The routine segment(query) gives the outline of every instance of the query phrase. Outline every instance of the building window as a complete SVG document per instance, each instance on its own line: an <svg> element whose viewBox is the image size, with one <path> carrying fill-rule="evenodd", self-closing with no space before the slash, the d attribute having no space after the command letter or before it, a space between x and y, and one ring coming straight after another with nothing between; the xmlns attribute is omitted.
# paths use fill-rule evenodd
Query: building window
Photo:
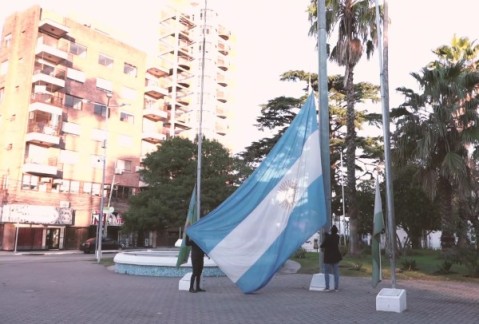
<svg viewBox="0 0 479 324"><path fill-rule="evenodd" d="M12 34L9 34L4 37L4 44L5 48L9 48L11 46L12 38Z"/></svg>
<svg viewBox="0 0 479 324"><path fill-rule="evenodd" d="M117 160L116 167L117 170L126 171L131 172L132 166L132 162L128 160L123 160L119 159L121 160Z"/></svg>
<svg viewBox="0 0 479 324"><path fill-rule="evenodd" d="M91 194L92 192L92 183L88 182L84 182L83 184L83 188L82 192L87 194Z"/></svg>
<svg viewBox="0 0 479 324"><path fill-rule="evenodd" d="M6 75L8 70L8 60L4 61L0 64L0 75Z"/></svg>
<svg viewBox="0 0 479 324"><path fill-rule="evenodd" d="M105 90L109 92L112 92L113 88L112 86L112 82L111 81L100 78L97 78L96 83L97 88L102 89L100 90Z"/></svg>
<svg viewBox="0 0 479 324"><path fill-rule="evenodd" d="M61 183L59 187L59 191L63 193L67 193L70 192L70 181L68 180L61 180Z"/></svg>
<svg viewBox="0 0 479 324"><path fill-rule="evenodd" d="M106 112L107 108L106 105L95 103L94 106L94 114L104 117L106 117Z"/></svg>
<svg viewBox="0 0 479 324"><path fill-rule="evenodd" d="M98 61L99 64L110 68L114 65L113 64L114 60L111 58L103 54L99 54Z"/></svg>
<svg viewBox="0 0 479 324"><path fill-rule="evenodd" d="M125 74L130 76L135 77L137 76L137 67L128 63L125 62L124 65L124 72Z"/></svg>
<svg viewBox="0 0 479 324"><path fill-rule="evenodd" d="M70 184L70 192L73 193L79 193L80 191L80 182L78 181L71 181Z"/></svg>
<svg viewBox="0 0 479 324"><path fill-rule="evenodd" d="M76 135L80 136L80 131L81 129L79 124L77 124L69 122L63 122L62 125L62 131L65 133Z"/></svg>
<svg viewBox="0 0 479 324"><path fill-rule="evenodd" d="M84 83L86 78L84 72L70 68L67 68L67 77L68 79L82 83Z"/></svg>
<svg viewBox="0 0 479 324"><path fill-rule="evenodd" d="M65 96L65 106L69 108L72 108L78 110L82 110L82 102L83 104L82 98L77 97L67 94Z"/></svg>
<svg viewBox="0 0 479 324"><path fill-rule="evenodd" d="M61 163L66 164L74 165L78 163L79 163L80 159L79 157L79 153L74 151L66 150L60 150L60 154L59 159Z"/></svg>
<svg viewBox="0 0 479 324"><path fill-rule="evenodd" d="M126 201L127 200L133 195L133 188L131 187L123 186L119 185L115 185L112 194L112 198L114 199Z"/></svg>
<svg viewBox="0 0 479 324"><path fill-rule="evenodd" d="M128 113L122 112L120 114L120 121L132 124L134 123L134 116Z"/></svg>
<svg viewBox="0 0 479 324"><path fill-rule="evenodd" d="M92 186L92 190L91 194L95 196L100 196L101 186L101 184L97 183L93 183Z"/></svg>
<svg viewBox="0 0 479 324"><path fill-rule="evenodd" d="M22 184L22 189L27 190L38 190L39 177L27 174L25 174L23 175Z"/></svg>
<svg viewBox="0 0 479 324"><path fill-rule="evenodd" d="M87 52L87 48L84 46L77 43L71 43L70 48L70 53L81 57L85 57Z"/></svg>

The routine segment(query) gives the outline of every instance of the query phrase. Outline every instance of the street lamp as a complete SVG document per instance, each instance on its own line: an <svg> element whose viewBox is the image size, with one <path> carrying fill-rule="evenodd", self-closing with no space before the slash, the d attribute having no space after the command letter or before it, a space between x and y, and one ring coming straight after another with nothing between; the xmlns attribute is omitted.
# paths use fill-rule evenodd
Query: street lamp
<svg viewBox="0 0 479 324"><path fill-rule="evenodd" d="M110 108L126 106L123 104L116 106L110 106L110 101L113 96L111 92L106 92L107 99L105 115L106 120L105 125L105 134L102 147L103 148L102 165L102 176L101 189L100 208L99 215L98 226L96 234L96 252L97 262L100 263L102 255L102 251L103 225L103 219L105 203L105 197L104 193L105 185L106 169L107 149L108 127L108 120L109 116ZM112 190L112 188L109 189Z"/></svg>

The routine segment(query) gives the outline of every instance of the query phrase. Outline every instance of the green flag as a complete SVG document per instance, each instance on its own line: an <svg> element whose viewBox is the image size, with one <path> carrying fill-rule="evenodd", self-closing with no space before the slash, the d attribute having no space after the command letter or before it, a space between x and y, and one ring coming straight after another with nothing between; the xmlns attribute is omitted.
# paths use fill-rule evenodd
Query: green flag
<svg viewBox="0 0 479 324"><path fill-rule="evenodd" d="M197 219L196 213L197 215L196 192L196 186L194 187L190 201L185 224L182 237L182 241L176 265L177 269L183 264L187 262L190 251L190 247L186 245L186 231L187 227L195 223Z"/></svg>
<svg viewBox="0 0 479 324"><path fill-rule="evenodd" d="M382 280L381 265L381 257L380 240L381 234L384 230L384 224L382 208L382 203L379 188L379 183L377 179L376 180L375 205L374 206L374 215L372 237L372 243L371 241L372 251L372 286L376 287L378 283Z"/></svg>

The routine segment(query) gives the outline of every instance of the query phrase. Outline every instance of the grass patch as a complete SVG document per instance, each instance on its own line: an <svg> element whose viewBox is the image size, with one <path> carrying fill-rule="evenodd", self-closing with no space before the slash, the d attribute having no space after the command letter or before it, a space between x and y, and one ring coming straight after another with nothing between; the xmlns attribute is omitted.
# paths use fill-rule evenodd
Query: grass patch
<svg viewBox="0 0 479 324"><path fill-rule="evenodd" d="M473 282L479 284L479 278L475 278L468 276L468 270L463 264L453 263L451 266L442 256L441 251L435 250L412 250L403 256L396 256L396 279L401 280L411 280L415 279L430 280L448 280ZM340 273L342 276L365 277L371 277L372 273L372 259L369 251L353 258L347 254L340 263ZM319 258L318 253L312 252L307 252L303 258L291 258L302 265L298 273L307 274L319 273ZM390 261L388 256L382 255L382 271L384 279L391 279L391 272ZM448 271L444 271L446 267Z"/></svg>
<svg viewBox="0 0 479 324"><path fill-rule="evenodd" d="M106 257L108 258L103 258L100 260L100 264L106 267L107 267L111 266L115 264L113 260L113 257Z"/></svg>

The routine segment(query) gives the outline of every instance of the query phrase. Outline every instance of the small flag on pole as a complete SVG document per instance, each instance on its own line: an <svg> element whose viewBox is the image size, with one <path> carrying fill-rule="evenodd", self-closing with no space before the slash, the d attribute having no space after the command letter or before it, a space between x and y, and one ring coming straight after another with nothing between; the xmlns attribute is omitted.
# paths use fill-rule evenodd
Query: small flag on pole
<svg viewBox="0 0 479 324"><path fill-rule="evenodd" d="M226 200L217 208L188 228L188 234L234 283L245 293L251 293L265 286L274 275L303 243L327 223L326 199L323 187L318 124L314 96L312 92L309 97L289 127L268 155L247 180Z"/></svg>
<svg viewBox="0 0 479 324"><path fill-rule="evenodd" d="M379 182L377 178L376 181L375 199L374 212L373 227L372 236L372 240L371 244L372 248L372 286L376 287L378 283L382 280L381 259L381 251L380 246L381 234L384 230L384 224L382 208L382 204L379 187Z"/></svg>
<svg viewBox="0 0 479 324"><path fill-rule="evenodd" d="M190 251L190 247L186 245L186 231L187 227L195 223L197 219L196 213L197 209L196 202L196 186L195 186L191 196L188 211L186 220L182 237L182 241L176 265L177 268L188 261Z"/></svg>

